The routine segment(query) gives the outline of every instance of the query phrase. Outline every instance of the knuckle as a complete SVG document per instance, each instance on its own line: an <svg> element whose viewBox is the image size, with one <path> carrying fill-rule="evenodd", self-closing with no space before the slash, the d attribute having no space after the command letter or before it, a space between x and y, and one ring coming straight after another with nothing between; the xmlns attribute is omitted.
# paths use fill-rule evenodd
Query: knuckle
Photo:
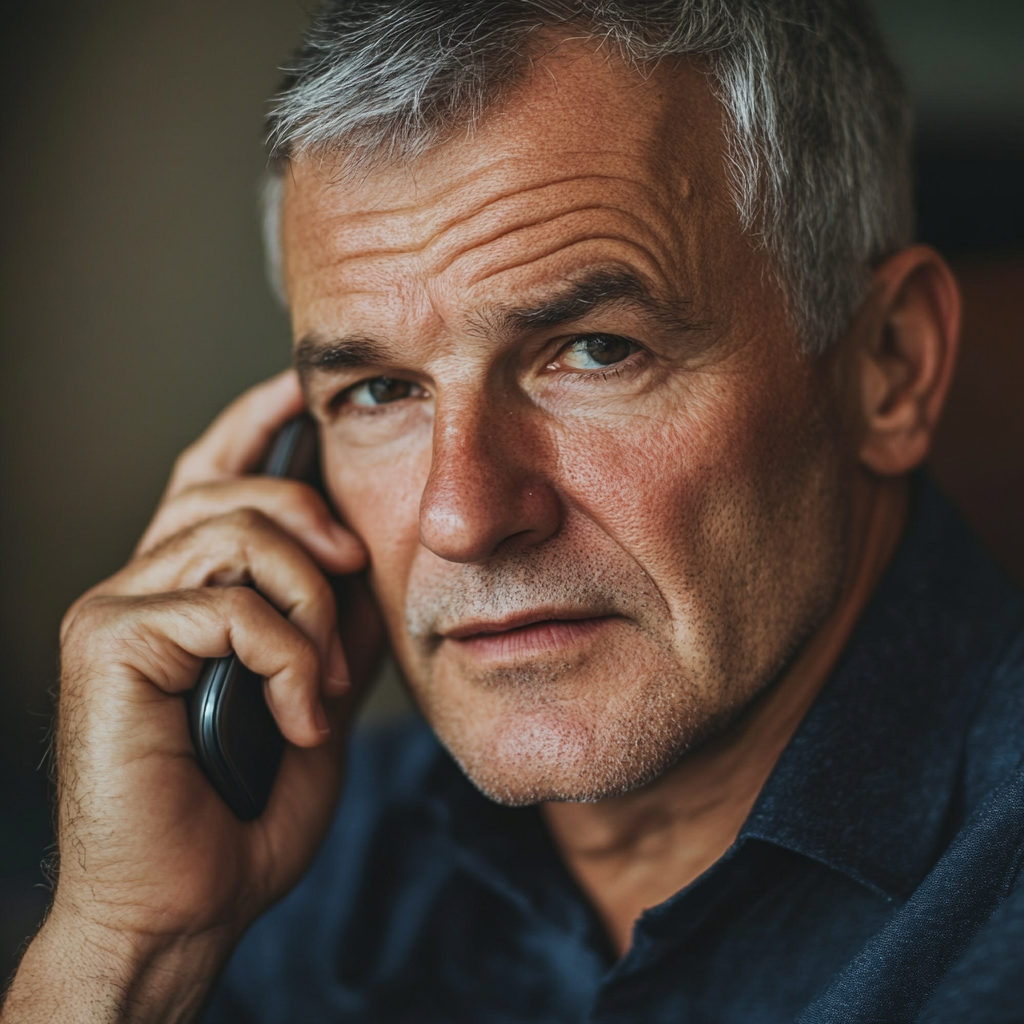
<svg viewBox="0 0 1024 1024"><path fill-rule="evenodd" d="M319 679L320 659L316 646L307 637L301 636L298 640L293 663L299 677L306 679L312 678Z"/></svg>
<svg viewBox="0 0 1024 1024"><path fill-rule="evenodd" d="M205 523L190 521L178 515L179 506L169 505L154 518L135 556L135 561L159 562L168 559L183 548L193 543Z"/></svg>
<svg viewBox="0 0 1024 1024"><path fill-rule="evenodd" d="M64 614L61 620L59 630L60 643L63 644L69 637L74 635L75 624L79 615L82 611L88 595L83 595L72 604Z"/></svg>
<svg viewBox="0 0 1024 1024"><path fill-rule="evenodd" d="M171 481L177 481L182 479L186 479L192 475L193 467L199 456L197 448L197 443L193 442L179 453L175 459L172 468Z"/></svg>
<svg viewBox="0 0 1024 1024"><path fill-rule="evenodd" d="M273 528L273 523L261 509L248 505L231 510L219 518L222 524L230 529L238 530L243 533L261 533Z"/></svg>
<svg viewBox="0 0 1024 1024"><path fill-rule="evenodd" d="M215 593L208 596L222 603L225 614L232 619L247 619L262 610L266 602L253 588L244 586L230 586L221 588L213 588Z"/></svg>
<svg viewBox="0 0 1024 1024"><path fill-rule="evenodd" d="M317 572L313 576L311 586L311 598L316 608L321 609L325 615L334 615L335 609L335 597L331 585L321 573Z"/></svg>
<svg viewBox="0 0 1024 1024"><path fill-rule="evenodd" d="M150 644L140 619L140 599L100 595L86 596L77 603L75 613L62 639L60 654L61 703L66 703L68 697L80 697L88 687L88 680L101 681L108 677L103 668L117 664L134 663L143 651L149 651Z"/></svg>
<svg viewBox="0 0 1024 1024"><path fill-rule="evenodd" d="M182 468L188 465L194 456L195 443L189 445L178 454L173 463L172 472L176 472Z"/></svg>
<svg viewBox="0 0 1024 1024"><path fill-rule="evenodd" d="M326 509L323 499L317 490L311 484L298 480L284 480L279 482L286 485L283 491L295 504L317 510Z"/></svg>
<svg viewBox="0 0 1024 1024"><path fill-rule="evenodd" d="M141 556L160 559L187 551L207 549L221 558L231 551L237 552L248 535L262 535L272 528L270 520L259 510L249 506L214 513L198 496L190 496L175 510L178 514L166 520L166 535L159 538Z"/></svg>
<svg viewBox="0 0 1024 1024"><path fill-rule="evenodd" d="M86 593L71 606L63 618L61 626L62 648L81 648L95 641L105 633L112 610L112 599L95 593L95 588Z"/></svg>

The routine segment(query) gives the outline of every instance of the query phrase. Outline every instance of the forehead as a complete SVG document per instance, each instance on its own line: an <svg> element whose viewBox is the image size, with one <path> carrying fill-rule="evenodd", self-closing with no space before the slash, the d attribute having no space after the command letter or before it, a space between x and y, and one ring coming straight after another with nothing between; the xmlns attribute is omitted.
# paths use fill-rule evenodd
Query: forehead
<svg viewBox="0 0 1024 1024"><path fill-rule="evenodd" d="M573 276L591 266L624 264L657 291L676 293L683 278L691 292L699 286L700 266L722 261L722 250L737 243L739 228L726 183L721 110L700 70L683 62L641 75L587 45L568 42L536 61L526 82L472 132L440 146L416 160L367 172L347 170L340 159L310 158L295 160L286 179L283 221L284 270L293 312L315 330L319 318L336 319L343 311L334 307L344 296L346 313L385 295L408 306L410 289L443 291L472 305L502 293L526 294L559 277Z"/></svg>

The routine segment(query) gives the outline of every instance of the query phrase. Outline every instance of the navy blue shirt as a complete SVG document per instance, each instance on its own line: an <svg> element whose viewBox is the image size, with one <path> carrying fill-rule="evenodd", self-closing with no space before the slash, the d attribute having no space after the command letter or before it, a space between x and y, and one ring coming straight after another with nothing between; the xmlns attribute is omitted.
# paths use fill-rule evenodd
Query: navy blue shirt
<svg viewBox="0 0 1024 1024"><path fill-rule="evenodd" d="M237 950L205 1019L213 1022L447 1022L623 1022L957 1022L1024 1022L1024 889L1019 880L1024 839L1024 606L1015 590L988 561L944 500L926 482L918 481L907 534L838 666L783 754L732 848L694 883L639 918L629 953L617 960L595 914L561 861L536 808L510 809L491 803L466 780L426 726L417 721L356 739L345 796L325 847L301 884L251 928Z"/></svg>

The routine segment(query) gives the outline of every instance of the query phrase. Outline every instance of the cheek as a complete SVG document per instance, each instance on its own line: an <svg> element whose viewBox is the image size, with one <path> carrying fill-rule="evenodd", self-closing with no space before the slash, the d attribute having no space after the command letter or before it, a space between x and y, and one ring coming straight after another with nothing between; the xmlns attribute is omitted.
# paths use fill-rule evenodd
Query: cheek
<svg viewBox="0 0 1024 1024"><path fill-rule="evenodd" d="M569 495L585 514L595 517L606 531L643 560L665 547L666 538L672 538L672 547L683 545L687 526L714 506L713 494L729 476L741 479L750 476L750 467L759 464L751 406L732 394L700 394L701 388L688 381L686 389L651 413L613 420L581 431L569 423L558 438L559 474Z"/></svg>
<svg viewBox="0 0 1024 1024"><path fill-rule="evenodd" d="M388 446L387 451L346 449L340 446L326 454L325 467L330 494L343 522L361 538L369 551L373 586L390 626L400 620L406 583L419 547L419 515L420 501L429 472L431 455L428 437L411 437L406 444Z"/></svg>
<svg viewBox="0 0 1024 1024"><path fill-rule="evenodd" d="M764 365L741 377L725 372L688 379L660 409L584 432L566 429L559 438L560 475L573 502L637 562L656 584L678 620L693 617L693 602L720 604L725 591L744 592L753 573L777 572L787 550L797 544L797 513L820 488L821 467L828 456L810 382L800 368Z"/></svg>

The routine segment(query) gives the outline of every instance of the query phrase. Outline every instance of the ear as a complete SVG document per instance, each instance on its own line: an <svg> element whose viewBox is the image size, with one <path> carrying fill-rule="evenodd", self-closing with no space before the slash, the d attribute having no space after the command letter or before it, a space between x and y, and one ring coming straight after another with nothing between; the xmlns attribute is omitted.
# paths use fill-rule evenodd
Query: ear
<svg viewBox="0 0 1024 1024"><path fill-rule="evenodd" d="M853 328L861 415L861 441L858 455L862 464L879 475L902 475L923 461L929 449L952 376L959 339L961 305L958 287L950 268L934 250L917 245L896 254L876 269L867 301Z"/></svg>

